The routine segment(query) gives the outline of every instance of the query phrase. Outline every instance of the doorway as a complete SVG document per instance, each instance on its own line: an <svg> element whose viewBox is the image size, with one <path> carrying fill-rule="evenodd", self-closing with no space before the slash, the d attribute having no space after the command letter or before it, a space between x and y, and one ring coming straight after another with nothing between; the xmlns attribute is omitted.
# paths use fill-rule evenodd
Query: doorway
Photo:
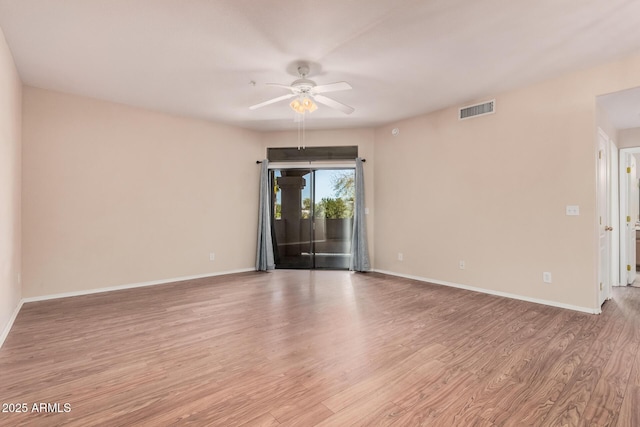
<svg viewBox="0 0 640 427"><path fill-rule="evenodd" d="M611 183L609 200L611 209L610 214L611 244L610 282L614 286L637 286L640 281L640 260L640 215L638 179L640 175L637 169L640 165L640 117L634 107L640 103L640 86L620 91L597 96L596 101L596 114L598 125L607 129L608 136L602 129L598 129L599 141L609 139L610 148L610 172ZM602 274L602 264L597 271ZM615 142L610 137L615 137Z"/></svg>
<svg viewBox="0 0 640 427"><path fill-rule="evenodd" d="M639 217L640 209L637 166L640 155L640 148L629 148L620 150L620 213L621 217L620 238L620 283L622 286L634 284L637 278L636 272L639 266L638 257L640 253L638 249L639 244L638 235L640 216Z"/></svg>
<svg viewBox="0 0 640 427"><path fill-rule="evenodd" d="M355 170L351 168L332 169L318 168L282 168L270 170L272 238L274 249L274 258L277 269L349 269L353 223L355 188Z"/></svg>

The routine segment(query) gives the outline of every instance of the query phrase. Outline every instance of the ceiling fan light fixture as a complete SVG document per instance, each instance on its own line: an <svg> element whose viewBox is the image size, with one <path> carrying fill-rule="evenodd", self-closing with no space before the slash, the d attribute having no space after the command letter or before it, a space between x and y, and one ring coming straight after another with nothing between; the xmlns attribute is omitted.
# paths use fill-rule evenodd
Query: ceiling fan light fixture
<svg viewBox="0 0 640 427"><path fill-rule="evenodd" d="M299 99L294 99L290 104L290 106L295 112L303 114L304 112L304 107L300 101Z"/></svg>
<svg viewBox="0 0 640 427"><path fill-rule="evenodd" d="M290 106L296 113L303 114L306 112L312 112L316 110L317 106L311 99L307 97L297 98L293 100L290 104Z"/></svg>
<svg viewBox="0 0 640 427"><path fill-rule="evenodd" d="M310 113L314 111L318 108L316 104L310 99L309 98L305 98L302 103L306 110L306 111L310 112Z"/></svg>

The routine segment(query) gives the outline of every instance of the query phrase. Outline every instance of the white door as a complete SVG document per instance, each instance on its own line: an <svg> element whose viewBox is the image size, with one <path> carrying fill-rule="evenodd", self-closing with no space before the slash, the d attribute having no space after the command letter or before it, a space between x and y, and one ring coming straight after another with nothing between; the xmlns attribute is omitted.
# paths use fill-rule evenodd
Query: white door
<svg viewBox="0 0 640 427"><path fill-rule="evenodd" d="M613 140L610 140L609 159L609 177L610 181L609 190L609 194L610 198L609 203L610 208L609 215L610 224L613 228L610 238L611 245L610 264L610 282L612 286L627 285L624 282L626 278L626 268L621 279L619 266L621 259L621 237L626 230L624 227L625 224L620 222L620 217L621 199L618 192L622 191L619 185L619 172L621 168L619 166L619 151ZM626 170L626 165L621 166Z"/></svg>
<svg viewBox="0 0 640 427"><path fill-rule="evenodd" d="M609 297L610 279L610 234L611 228L609 224L609 212L610 208L608 204L609 198L609 172L608 168L609 148L609 144L608 137L601 130L599 133L598 158L597 178L598 186L597 192L598 214L599 218L598 222L599 256L598 281L599 285L598 296L600 306Z"/></svg>
<svg viewBox="0 0 640 427"><path fill-rule="evenodd" d="M636 236L635 225L638 219L639 201L639 193L637 177L637 164L635 156L629 152L627 163L626 174L627 180L627 209L625 221L626 233L626 245L627 263L626 267L627 273L627 279L626 284L632 284L636 277Z"/></svg>

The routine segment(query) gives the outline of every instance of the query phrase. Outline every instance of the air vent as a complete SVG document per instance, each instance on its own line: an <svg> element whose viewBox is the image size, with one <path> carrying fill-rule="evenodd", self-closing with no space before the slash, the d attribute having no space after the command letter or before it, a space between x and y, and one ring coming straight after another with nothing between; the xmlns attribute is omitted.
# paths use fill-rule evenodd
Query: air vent
<svg viewBox="0 0 640 427"><path fill-rule="evenodd" d="M459 109L459 120L462 120L474 117L495 113L495 99L493 100L469 106L463 107Z"/></svg>

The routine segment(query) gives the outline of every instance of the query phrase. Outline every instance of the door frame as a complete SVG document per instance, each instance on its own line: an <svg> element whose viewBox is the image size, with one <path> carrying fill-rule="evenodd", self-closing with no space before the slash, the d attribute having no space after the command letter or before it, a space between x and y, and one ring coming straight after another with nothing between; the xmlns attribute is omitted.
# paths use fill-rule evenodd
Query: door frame
<svg viewBox="0 0 640 427"><path fill-rule="evenodd" d="M609 140L610 144L609 162L610 168L610 222L614 230L611 234L611 252L610 271L611 275L610 279L611 287L616 286L620 286L622 281L620 274L620 269L616 267L620 265L621 236L620 231L621 222L620 221L620 209L619 180L620 158L619 151L614 141L610 138Z"/></svg>
<svg viewBox="0 0 640 427"><path fill-rule="evenodd" d="M618 286L627 286L626 271L626 264L633 265L636 264L635 260L628 260L628 256L626 248L626 242L628 238L626 227L624 227L626 220L627 207L629 203L628 196L628 190L626 176L626 168L622 165L619 169L619 205L620 209L619 214L619 219L620 223L619 230L619 248L620 252L619 261L619 281ZM634 147L630 148L625 148L620 150L620 165L626 157L626 156L640 153L640 147Z"/></svg>
<svg viewBox="0 0 640 427"><path fill-rule="evenodd" d="M276 170L302 170L310 172L310 197L311 201L309 229L310 243L309 241L310 257L310 263L309 270L326 269L325 267L317 267L316 258L316 241L315 218L316 214L315 209L316 177L316 172L323 170L353 170L355 174L356 164L354 159L347 161L334 161L330 162L324 161L301 161L271 162L268 167L270 174ZM273 211L271 221L274 221ZM274 251L278 251L274 246ZM348 270L348 268L338 270Z"/></svg>

